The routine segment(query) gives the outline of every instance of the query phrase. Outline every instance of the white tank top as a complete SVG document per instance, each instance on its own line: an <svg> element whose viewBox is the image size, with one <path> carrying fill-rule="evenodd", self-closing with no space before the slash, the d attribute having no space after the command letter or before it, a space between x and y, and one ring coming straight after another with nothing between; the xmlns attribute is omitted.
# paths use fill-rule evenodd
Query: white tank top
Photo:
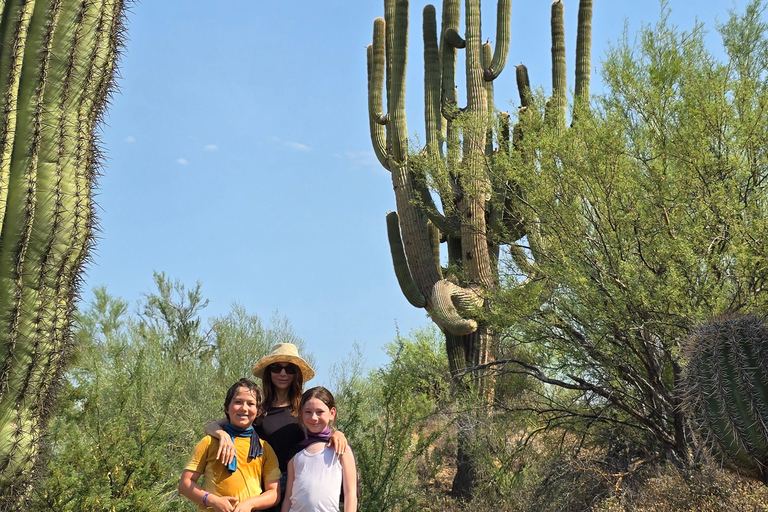
<svg viewBox="0 0 768 512"><path fill-rule="evenodd" d="M340 494L342 482L342 469L340 461L334 450L327 447L320 451L313 454L303 450L296 454L293 458L294 480L290 499L291 505L290 512L338 512Z"/></svg>

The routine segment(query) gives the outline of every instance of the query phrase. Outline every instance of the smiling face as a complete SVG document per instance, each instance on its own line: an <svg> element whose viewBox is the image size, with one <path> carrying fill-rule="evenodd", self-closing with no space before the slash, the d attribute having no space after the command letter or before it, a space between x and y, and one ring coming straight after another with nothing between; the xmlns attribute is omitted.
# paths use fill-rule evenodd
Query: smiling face
<svg viewBox="0 0 768 512"><path fill-rule="evenodd" d="M309 432L317 434L321 432L335 419L336 411L335 407L330 408L321 400L317 398L311 398L304 403L301 412L302 422Z"/></svg>
<svg viewBox="0 0 768 512"><path fill-rule="evenodd" d="M236 427L244 429L250 427L253 422L256 418L258 411L258 401L256 395L252 391L245 387L239 387L230 402L225 411L230 423Z"/></svg>

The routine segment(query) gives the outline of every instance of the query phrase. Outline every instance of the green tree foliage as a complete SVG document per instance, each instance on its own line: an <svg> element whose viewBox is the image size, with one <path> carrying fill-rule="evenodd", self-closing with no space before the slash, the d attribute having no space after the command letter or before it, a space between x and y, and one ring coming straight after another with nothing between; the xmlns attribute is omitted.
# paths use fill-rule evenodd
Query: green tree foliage
<svg viewBox="0 0 768 512"><path fill-rule="evenodd" d="M212 319L208 331L202 327L201 313L208 301L203 300L200 283L190 289L162 274L155 274L156 291L145 296L135 313L130 313L127 302L109 295L104 288L95 289L93 302L78 315L77 349L62 395L61 411L52 422L49 441L50 459L48 476L36 490L34 510L74 511L158 511L197 510L194 506L179 496L176 489L179 476L195 443L202 437L204 424L222 415L224 392L233 381L250 374L253 363L267 352L273 343L288 340L299 342L287 321L275 317L271 325L264 326L259 318L236 305L228 315Z"/></svg>
<svg viewBox="0 0 768 512"><path fill-rule="evenodd" d="M629 445L684 460L688 457L686 429L676 392L681 373L679 345L693 325L718 313L755 309L765 311L768 273L768 81L768 44L761 0L754 0L741 15L732 11L729 21L718 28L723 40L724 61L705 48L702 25L684 33L669 24L666 11L656 26L644 26L635 40L626 37L610 48L603 65L604 92L588 111L577 104L573 128L563 131L545 124L541 99L519 117L522 134L511 162L515 180L524 192L524 215L538 219L539 239L517 244L517 250L535 252L535 269L518 267L509 257L504 291L497 300L496 321L506 327L506 346L535 346L531 360L507 360L506 370L529 374L548 384L537 407L556 424L607 435L604 447L620 439ZM535 294L521 295L515 285L525 278L539 279L542 285Z"/></svg>
<svg viewBox="0 0 768 512"><path fill-rule="evenodd" d="M436 329L425 329L414 333L411 338L398 337L385 347L390 359L388 364L365 375L359 351L341 368L335 368L337 381L335 385L339 417L338 426L348 437L355 454L362 484L360 510L420 510L423 506L424 489L417 483L434 478L443 453L433 453L444 430L451 422L449 393L450 381L447 358L444 352L444 341Z"/></svg>

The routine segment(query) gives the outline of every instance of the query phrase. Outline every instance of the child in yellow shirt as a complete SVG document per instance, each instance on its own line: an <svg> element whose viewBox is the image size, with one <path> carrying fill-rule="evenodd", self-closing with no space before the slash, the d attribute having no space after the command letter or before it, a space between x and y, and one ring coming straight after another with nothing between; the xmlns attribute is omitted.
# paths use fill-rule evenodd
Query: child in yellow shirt
<svg viewBox="0 0 768 512"><path fill-rule="evenodd" d="M196 446L179 482L179 492L198 505L200 511L213 510L217 512L247 512L266 509L276 505L279 500L279 480L281 475L276 455L269 444L259 438L252 425L257 416L261 400L261 393L257 385L249 379L241 379L230 387L225 397L224 410L228 420L224 428L230 435L235 446L236 456L227 466L216 459L219 439L207 435ZM198 486L198 479L204 474L203 487ZM265 485L262 490L262 477Z"/></svg>

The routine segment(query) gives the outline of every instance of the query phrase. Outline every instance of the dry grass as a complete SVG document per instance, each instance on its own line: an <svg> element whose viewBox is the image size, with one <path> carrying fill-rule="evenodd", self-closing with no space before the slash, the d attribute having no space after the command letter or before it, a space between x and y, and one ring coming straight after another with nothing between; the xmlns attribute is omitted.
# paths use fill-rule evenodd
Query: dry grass
<svg viewBox="0 0 768 512"><path fill-rule="evenodd" d="M666 461L655 459L641 459L625 464L622 471L620 462L590 454L567 458L554 458L544 463L537 475L531 474L512 489L488 491L487 487L470 504L449 496L451 474L450 468L443 468L438 477L425 484L422 510L426 512L465 512L490 509L494 512L768 512L768 487L759 482L748 480L720 468L708 467L680 470Z"/></svg>

